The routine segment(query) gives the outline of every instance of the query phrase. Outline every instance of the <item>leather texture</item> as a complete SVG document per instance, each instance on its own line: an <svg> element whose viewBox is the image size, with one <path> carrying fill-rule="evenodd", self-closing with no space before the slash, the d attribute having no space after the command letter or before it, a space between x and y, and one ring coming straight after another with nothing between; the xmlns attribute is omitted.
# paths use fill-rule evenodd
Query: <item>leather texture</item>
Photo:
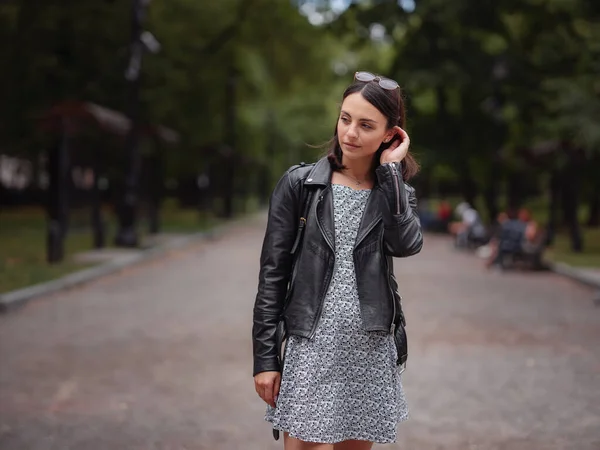
<svg viewBox="0 0 600 450"><path fill-rule="evenodd" d="M259 280L253 315L253 331L254 373L280 370L279 342L284 324L287 335L296 335L311 339L316 328L325 296L332 276L335 260L335 243L331 179L332 171L328 160L324 158L313 164L293 166L279 180L270 199L267 227L261 253ZM394 334L400 357L406 359L406 336L404 332L405 323L397 282L393 273L393 257L406 257L419 253L423 244L421 225L416 211L417 203L414 189L403 181L399 164L384 164L376 168L376 181L367 203L355 242L354 261L362 320L366 331L388 331ZM303 191L313 190L300 245L292 252L299 228L299 218L303 215L302 204Z"/></svg>

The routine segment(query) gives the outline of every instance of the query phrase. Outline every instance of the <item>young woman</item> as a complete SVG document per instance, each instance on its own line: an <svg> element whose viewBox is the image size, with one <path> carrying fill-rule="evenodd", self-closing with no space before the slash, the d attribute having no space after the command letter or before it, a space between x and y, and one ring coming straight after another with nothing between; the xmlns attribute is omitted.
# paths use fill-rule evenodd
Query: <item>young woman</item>
<svg viewBox="0 0 600 450"><path fill-rule="evenodd" d="M313 164L292 167L280 179L271 197L267 228L262 250L258 292L254 308L253 344L255 389L268 406L266 417L275 430L283 430L285 450L368 450L375 443L395 443L397 424L407 418L408 411L400 379L404 318L393 272L392 257L407 257L420 252L423 241L413 188L404 183L418 171L418 166L409 152L409 138L404 129L404 105L399 86L395 81L365 72L357 72L353 83L346 89L328 156ZM280 358L278 337L283 326L288 336L283 367Z"/></svg>

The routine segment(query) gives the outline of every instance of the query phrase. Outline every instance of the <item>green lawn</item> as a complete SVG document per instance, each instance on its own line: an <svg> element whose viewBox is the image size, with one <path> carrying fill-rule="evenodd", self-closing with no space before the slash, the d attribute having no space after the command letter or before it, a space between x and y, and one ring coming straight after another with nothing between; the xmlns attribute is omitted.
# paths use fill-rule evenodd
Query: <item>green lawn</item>
<svg viewBox="0 0 600 450"><path fill-rule="evenodd" d="M71 214L72 231L70 231L65 243L65 257L63 262L51 265L46 262L46 220L44 212L40 207L14 210L7 210L0 212L0 293L47 281L89 266L75 263L71 257L75 254L93 248L91 230L86 226L88 211ZM176 207L175 202L166 201L161 214L161 232L170 233L189 233L198 232L215 226L221 221L210 214L201 215L195 210L184 210ZM116 227L113 215L108 209L104 214L104 218L107 222L107 246L111 246ZM141 219L138 227L141 237L147 234L147 223ZM255 204L250 201L245 210L249 211L255 208Z"/></svg>
<svg viewBox="0 0 600 450"><path fill-rule="evenodd" d="M595 267L600 268L600 228L584 229L584 252L580 253L575 253L570 250L570 239L566 231L564 231L557 235L556 241L553 246L548 250L547 255L549 260L557 262L563 262L574 266L587 267Z"/></svg>
<svg viewBox="0 0 600 450"><path fill-rule="evenodd" d="M559 230L554 243L546 252L547 259L556 262L562 262L571 265L581 267L596 267L600 268L600 228L587 228L582 225L584 248L583 252L579 253L571 251L571 241L568 229L564 228ZM528 202L526 206L528 207L536 221L543 226L547 223L548 215L548 205L546 199L535 199ZM588 213L587 208L582 206L578 212L579 223L583 224L586 222Z"/></svg>

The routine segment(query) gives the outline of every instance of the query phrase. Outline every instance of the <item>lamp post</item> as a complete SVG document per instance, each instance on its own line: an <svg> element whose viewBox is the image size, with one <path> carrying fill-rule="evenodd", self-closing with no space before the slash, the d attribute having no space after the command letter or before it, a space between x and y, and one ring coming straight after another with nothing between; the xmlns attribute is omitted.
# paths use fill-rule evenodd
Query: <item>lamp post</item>
<svg viewBox="0 0 600 450"><path fill-rule="evenodd" d="M69 120L65 118L61 118L61 132L60 141L56 143L50 150L48 156L48 171L50 181L48 191L47 209L48 219L48 224L46 244L47 252L47 261L50 263L56 263L62 261L64 257L64 241L67 231L69 210L68 187L68 179L70 171L69 157L70 133L70 124Z"/></svg>
<svg viewBox="0 0 600 450"><path fill-rule="evenodd" d="M140 72L143 54L145 50L155 53L160 50L160 44L149 31L143 31L142 25L150 0L132 0L132 12L130 54L128 66L125 72L125 77L129 85L128 114L130 121L130 127L127 134L125 146L126 158L126 169L123 190L123 195L118 204L117 211L119 226L115 240L116 246L129 247L135 247L139 244L136 227L136 215L139 199L138 187L140 175L139 134L140 120L140 103L139 99L140 83Z"/></svg>

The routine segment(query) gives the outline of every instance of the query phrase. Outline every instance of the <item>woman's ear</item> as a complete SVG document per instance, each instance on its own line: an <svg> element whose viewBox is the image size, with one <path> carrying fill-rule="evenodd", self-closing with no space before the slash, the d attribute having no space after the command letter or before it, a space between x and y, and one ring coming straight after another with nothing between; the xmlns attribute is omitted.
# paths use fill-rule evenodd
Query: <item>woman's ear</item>
<svg viewBox="0 0 600 450"><path fill-rule="evenodd" d="M395 126L387 132L384 139L384 143L389 143L393 141L395 139L400 139L401 142L402 140L402 136L399 132L403 130L398 126Z"/></svg>

